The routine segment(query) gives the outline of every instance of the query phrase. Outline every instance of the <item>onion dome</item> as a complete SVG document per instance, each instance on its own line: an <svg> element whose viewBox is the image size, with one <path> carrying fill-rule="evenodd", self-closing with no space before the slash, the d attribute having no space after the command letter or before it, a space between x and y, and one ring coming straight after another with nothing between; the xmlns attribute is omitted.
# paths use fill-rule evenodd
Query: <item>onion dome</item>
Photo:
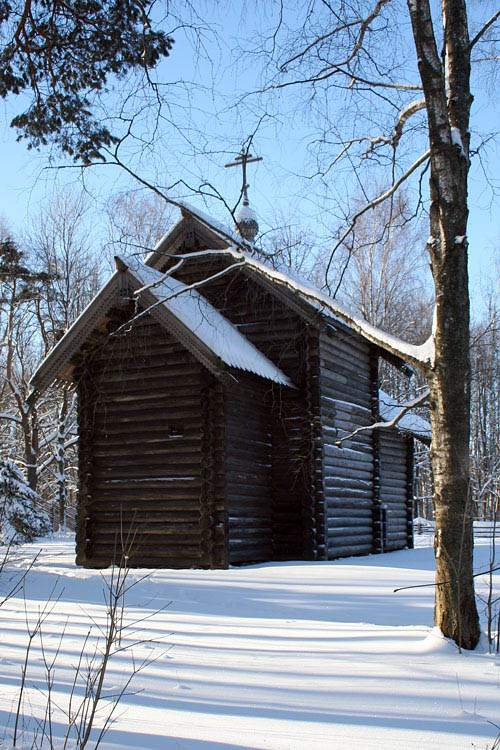
<svg viewBox="0 0 500 750"><path fill-rule="evenodd" d="M236 222L238 231L242 238L252 243L257 235L259 228L255 211L249 205L248 197L245 195L242 206L239 210L236 216Z"/></svg>

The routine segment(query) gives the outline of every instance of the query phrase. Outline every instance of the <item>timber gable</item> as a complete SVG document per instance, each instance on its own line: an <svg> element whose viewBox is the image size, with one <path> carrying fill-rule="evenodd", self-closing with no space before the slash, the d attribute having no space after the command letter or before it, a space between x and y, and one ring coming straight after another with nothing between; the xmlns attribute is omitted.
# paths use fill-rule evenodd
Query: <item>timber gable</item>
<svg viewBox="0 0 500 750"><path fill-rule="evenodd" d="M78 391L79 471L77 563L101 568L118 559L128 544L130 565L149 567L217 567L268 560L303 559L322 560L401 548L412 544L413 438L422 438L427 428L422 420L408 420L402 429L356 431L377 421L381 410L378 374L379 357L395 358L334 316L312 297L301 295L302 285L251 260L245 242L235 252L231 233L185 209L182 220L163 238L144 264L118 258L116 273L40 366L32 381L36 394L58 378L72 379Z"/></svg>

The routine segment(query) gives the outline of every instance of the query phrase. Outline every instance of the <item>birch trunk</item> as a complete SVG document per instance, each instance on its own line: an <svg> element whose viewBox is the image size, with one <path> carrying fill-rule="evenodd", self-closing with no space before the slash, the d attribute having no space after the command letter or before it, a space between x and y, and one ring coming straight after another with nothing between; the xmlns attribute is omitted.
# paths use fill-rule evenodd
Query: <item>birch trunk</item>
<svg viewBox="0 0 500 750"><path fill-rule="evenodd" d="M469 292L468 288L467 245L468 197L470 92L470 48L465 0L441 0L444 35L443 58L438 53L429 0L407 0L428 116L430 155L430 230L429 248L436 300L434 331L435 345L435 362L428 375L433 433L431 456L434 481L434 499L436 523L436 575L435 624L461 647L471 649L477 645L480 633L474 590L473 567L473 539L470 488L469 448L470 424Z"/></svg>

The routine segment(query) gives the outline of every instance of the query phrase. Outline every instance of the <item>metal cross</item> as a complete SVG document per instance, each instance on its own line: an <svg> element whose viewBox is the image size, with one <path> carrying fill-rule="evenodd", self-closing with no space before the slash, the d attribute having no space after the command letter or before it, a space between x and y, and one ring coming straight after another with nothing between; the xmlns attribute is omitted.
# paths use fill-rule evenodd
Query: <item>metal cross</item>
<svg viewBox="0 0 500 750"><path fill-rule="evenodd" d="M234 161L229 163L225 164L225 168L242 166L242 177L243 181L242 186L242 192L244 203L248 204L248 199L247 190L249 186L247 182L247 164L254 162L261 161L264 157L254 157L249 152L242 149L240 153L236 156Z"/></svg>

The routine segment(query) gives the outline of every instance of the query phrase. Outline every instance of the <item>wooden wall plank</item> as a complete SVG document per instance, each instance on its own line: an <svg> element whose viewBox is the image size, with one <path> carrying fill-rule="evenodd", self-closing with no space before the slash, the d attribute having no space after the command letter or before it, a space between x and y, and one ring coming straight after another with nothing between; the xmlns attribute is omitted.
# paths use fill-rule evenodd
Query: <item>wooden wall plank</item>
<svg viewBox="0 0 500 750"><path fill-rule="evenodd" d="M373 452L372 433L363 433L344 442L340 448L334 442L358 428L372 423L371 347L357 335L339 325L334 334L322 333L320 337L320 356L321 366L320 383L323 450L323 482L326 511L326 533L328 558L371 553L373 545L374 472L377 468Z"/></svg>
<svg viewBox="0 0 500 750"><path fill-rule="evenodd" d="M206 375L204 368L157 323L146 316L122 336L102 336L101 342L82 351L78 368L80 443L80 492L77 543L77 559L81 564L100 568L120 559L122 545L130 543L129 564L161 567L211 566L213 557L207 551L208 527L216 522L212 515L207 519L201 509L206 497L207 478L202 465L202 452L206 438L206 415L202 399ZM111 312L109 329L116 328L131 312L124 309Z"/></svg>

